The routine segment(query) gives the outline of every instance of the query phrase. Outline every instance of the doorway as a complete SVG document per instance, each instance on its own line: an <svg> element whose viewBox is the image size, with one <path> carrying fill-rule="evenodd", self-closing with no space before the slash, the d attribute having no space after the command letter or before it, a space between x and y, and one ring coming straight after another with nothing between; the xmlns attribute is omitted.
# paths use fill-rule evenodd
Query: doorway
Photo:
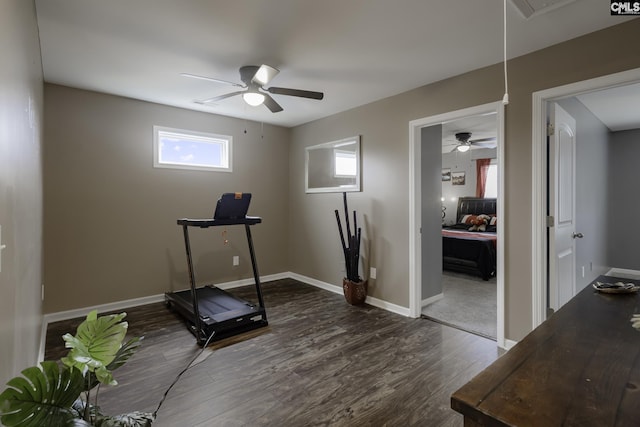
<svg viewBox="0 0 640 427"><path fill-rule="evenodd" d="M532 178L532 278L533 291L532 310L532 327L535 328L547 318L549 302L548 277L556 275L556 271L551 271L554 267L547 264L548 258L554 255L549 254L548 246L549 242L547 223L548 195L547 124L550 104L597 91L616 88L640 82L640 69L636 69L537 92L533 93ZM585 276L584 269L589 269L593 266L578 266L578 270L582 269L582 273L578 277Z"/></svg>
<svg viewBox="0 0 640 427"><path fill-rule="evenodd" d="M423 221L422 216L424 202L422 192L422 130L431 126L440 125L465 118L487 114L495 114L497 131L496 140L496 155L498 170L504 170L504 146L503 141L504 105L500 101L412 121L409 125L410 145L410 218L409 222L410 234L409 238L410 248L410 315L417 318L421 316L423 297L422 283L423 279L422 267L423 262L422 243L423 236L441 235L442 226L439 215L433 217L433 221ZM504 255L502 250L498 249L496 264L496 313L497 317L496 334L496 340L499 347L505 347L504 336L504 296L503 263ZM503 179L503 174L499 174L498 178L497 217L503 216L504 211L502 197L504 184ZM497 247L502 249L504 232L503 222L497 221ZM437 194L439 200L427 201L436 205L436 209L440 213L441 203ZM441 266L442 258L435 261ZM436 175L440 176L440 169Z"/></svg>
<svg viewBox="0 0 640 427"><path fill-rule="evenodd" d="M441 219L442 230L435 236L422 234L423 244L422 273L422 317L491 339L496 340L497 315L496 310L497 293L496 264L496 228L495 203L486 203L478 214L491 216L492 224L484 224L476 231L468 230L475 228L473 224L463 224L464 213L457 211L472 200L479 199L488 201L497 199L497 133L496 112L454 120L422 129L422 199L433 197L433 185L428 181L434 179L441 203L441 211L436 213ZM422 222L430 221L433 212L428 211L426 216L423 211ZM441 164L436 164L429 156L439 157ZM431 172L434 168L442 172L436 175ZM428 258L440 258L441 262L434 262ZM438 287L425 285L438 282ZM467 218L466 222L473 222L472 216ZM436 268L438 275L432 273Z"/></svg>

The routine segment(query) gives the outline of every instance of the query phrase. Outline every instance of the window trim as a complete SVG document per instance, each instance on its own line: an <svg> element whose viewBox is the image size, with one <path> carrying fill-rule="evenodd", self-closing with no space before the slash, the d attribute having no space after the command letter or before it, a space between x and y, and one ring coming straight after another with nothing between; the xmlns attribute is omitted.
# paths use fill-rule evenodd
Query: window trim
<svg viewBox="0 0 640 427"><path fill-rule="evenodd" d="M153 168L159 168L189 170L224 172L233 172L233 137L229 135L225 135L175 128L153 125ZM223 150L227 152L227 166L206 166L175 163L160 162L160 140L161 133L167 133L190 137L194 139L208 139L221 140L224 144ZM213 143L208 141L201 141L204 143Z"/></svg>

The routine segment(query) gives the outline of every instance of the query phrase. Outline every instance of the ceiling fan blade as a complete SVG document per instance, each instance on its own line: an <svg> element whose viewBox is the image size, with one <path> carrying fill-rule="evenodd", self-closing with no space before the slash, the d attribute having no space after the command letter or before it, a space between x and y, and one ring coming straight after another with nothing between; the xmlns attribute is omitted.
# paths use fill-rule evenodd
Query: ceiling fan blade
<svg viewBox="0 0 640 427"><path fill-rule="evenodd" d="M264 94L265 98L264 100L264 104L272 113L276 113L282 111L283 109L272 97L267 94Z"/></svg>
<svg viewBox="0 0 640 427"><path fill-rule="evenodd" d="M220 83L244 88L246 86L236 83L214 78L202 76L186 73L181 73L180 75L184 77L195 78L193 79L198 79Z"/></svg>
<svg viewBox="0 0 640 427"><path fill-rule="evenodd" d="M477 147L492 148L494 148L498 145L494 142L479 142L477 143L473 142L472 144Z"/></svg>
<svg viewBox="0 0 640 427"><path fill-rule="evenodd" d="M489 141L494 142L496 141L496 137L487 137L489 138L484 138L471 140L468 142L472 143L476 143L489 142Z"/></svg>
<svg viewBox="0 0 640 427"><path fill-rule="evenodd" d="M323 99L324 95L322 92L318 92L302 90L286 88L276 87L271 87L266 89L269 93L281 95L284 95L300 97L319 100Z"/></svg>
<svg viewBox="0 0 640 427"><path fill-rule="evenodd" d="M260 84L262 86L268 84L279 72L279 70L266 64L262 64L258 69L254 75L251 80L256 83Z"/></svg>
<svg viewBox="0 0 640 427"><path fill-rule="evenodd" d="M235 91L237 92L233 92L221 95L203 100L199 101L196 101L196 103L203 104L219 101L230 97L244 93L244 91Z"/></svg>

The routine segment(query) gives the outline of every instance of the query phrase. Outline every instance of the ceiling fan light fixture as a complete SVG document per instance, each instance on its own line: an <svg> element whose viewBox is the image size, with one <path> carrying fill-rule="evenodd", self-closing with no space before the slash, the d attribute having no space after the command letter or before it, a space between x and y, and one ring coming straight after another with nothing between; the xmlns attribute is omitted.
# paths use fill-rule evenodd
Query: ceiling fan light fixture
<svg viewBox="0 0 640 427"><path fill-rule="evenodd" d="M269 83L279 72L276 68L263 64L258 69L252 79L253 81L258 83L261 85L265 85Z"/></svg>
<svg viewBox="0 0 640 427"><path fill-rule="evenodd" d="M256 92L246 92L242 94L242 96L244 101L251 106L258 106L264 103L265 97L263 94Z"/></svg>
<svg viewBox="0 0 640 427"><path fill-rule="evenodd" d="M467 152L470 148L470 146L465 144L462 144L457 146L457 150L460 152Z"/></svg>

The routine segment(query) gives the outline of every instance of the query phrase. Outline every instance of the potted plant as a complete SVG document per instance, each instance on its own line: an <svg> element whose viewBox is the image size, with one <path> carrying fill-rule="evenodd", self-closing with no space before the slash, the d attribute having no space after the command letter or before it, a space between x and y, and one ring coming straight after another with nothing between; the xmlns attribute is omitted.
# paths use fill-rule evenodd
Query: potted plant
<svg viewBox="0 0 640 427"><path fill-rule="evenodd" d="M113 371L123 365L133 354L140 344L141 338L133 338L123 344L129 324L123 320L126 313L98 317L96 311L92 311L78 327L75 336L66 333L63 338L69 351L67 355L58 361L44 361L38 366L31 367L22 371L22 376L15 377L8 382L7 387L0 395L0 420L4 426L36 427L51 426L143 427L150 426L157 412L152 413L136 412L114 416L107 416L101 413L98 404L98 391L101 384L116 385L113 375Z"/></svg>
<svg viewBox="0 0 640 427"><path fill-rule="evenodd" d="M364 303L367 295L368 282L362 279L359 274L359 266L361 231L357 224L357 218L355 209L353 212L353 218L354 234L352 234L349 218L349 213L347 203L347 193L343 191L343 199L346 230L346 239L343 229L338 209L335 210L335 214L342 245L345 262L346 276L343 280L343 292L348 303L354 305L359 305Z"/></svg>

